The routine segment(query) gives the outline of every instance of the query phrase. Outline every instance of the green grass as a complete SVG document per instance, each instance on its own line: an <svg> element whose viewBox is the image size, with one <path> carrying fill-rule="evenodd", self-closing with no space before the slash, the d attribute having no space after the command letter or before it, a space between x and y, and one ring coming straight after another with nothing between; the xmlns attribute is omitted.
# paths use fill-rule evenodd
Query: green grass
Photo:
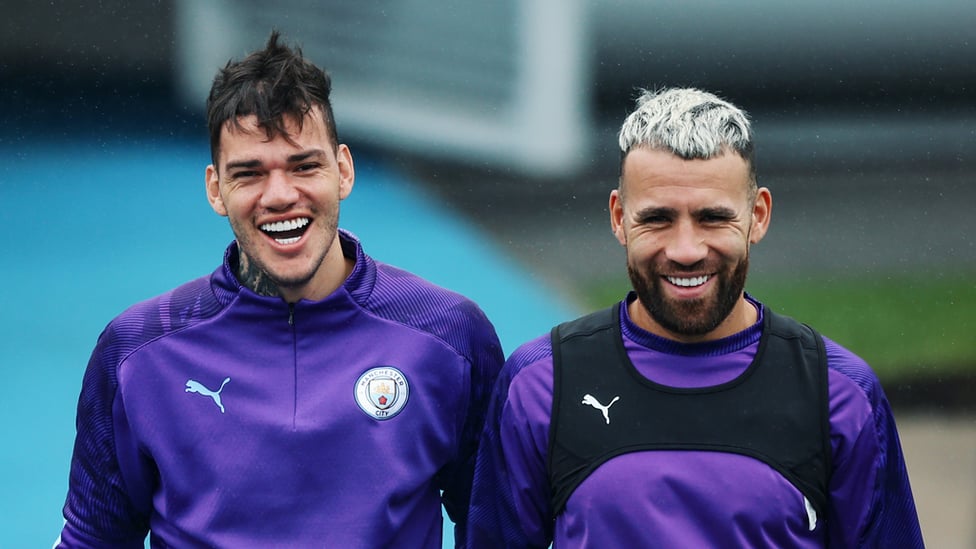
<svg viewBox="0 0 976 549"><path fill-rule="evenodd" d="M906 275L896 278L861 277L839 278L813 278L798 282L751 280L747 287L749 293L776 311L793 317L814 327L824 335L852 350L868 361L883 380L909 379L924 376L951 378L961 374L976 375L976 273L968 272L923 277ZM595 284L583 290L586 307L603 307L619 299L630 286L625 280Z"/></svg>

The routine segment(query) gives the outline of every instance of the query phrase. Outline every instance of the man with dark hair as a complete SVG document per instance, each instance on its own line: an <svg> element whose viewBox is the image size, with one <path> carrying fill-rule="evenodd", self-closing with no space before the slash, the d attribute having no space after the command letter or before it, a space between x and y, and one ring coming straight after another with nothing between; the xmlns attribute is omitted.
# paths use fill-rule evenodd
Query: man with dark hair
<svg viewBox="0 0 976 549"><path fill-rule="evenodd" d="M922 547L919 524L894 421L878 379L862 359L808 327L770 310L744 291L750 248L761 240L769 227L772 204L770 190L757 185L750 123L743 111L712 94L692 89L669 89L644 93L620 130L620 181L609 197L610 229L625 250L633 291L612 307L560 325L517 349L505 364L496 387L478 457L469 520L469 546L475 549L566 547L581 548L711 548Z"/></svg>
<svg viewBox="0 0 976 549"><path fill-rule="evenodd" d="M503 359L496 332L481 310L468 299L370 257L355 236L338 228L339 204L353 190L354 170L350 148L338 141L330 101L329 76L272 34L265 49L228 64L215 78L207 104L213 164L206 168L206 191L215 212L228 218L236 238L225 252L223 264L212 273L129 309L106 326L92 354L82 386L63 530L56 547L142 547L148 532L153 547L442 547L442 504L456 524L456 540L463 543L474 456L490 389Z"/></svg>

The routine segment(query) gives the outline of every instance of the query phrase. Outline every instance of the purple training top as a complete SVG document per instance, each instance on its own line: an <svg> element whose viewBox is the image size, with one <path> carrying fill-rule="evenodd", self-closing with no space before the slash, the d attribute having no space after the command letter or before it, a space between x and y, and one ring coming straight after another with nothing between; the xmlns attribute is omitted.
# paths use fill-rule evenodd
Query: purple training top
<svg viewBox="0 0 976 549"><path fill-rule="evenodd" d="M357 262L345 284L322 301L290 305L279 298L259 296L241 286L232 273L238 249L233 243L216 272L135 306L112 321L100 337L86 371L78 409L77 434L64 513L66 522L58 547L142 547L148 530L153 547L442 547L442 502L457 524L457 539L463 543L475 449L491 387L504 358L494 329L475 303L401 270L371 260L351 234L340 231L343 253Z"/></svg>
<svg viewBox="0 0 976 549"><path fill-rule="evenodd" d="M824 338L827 353L832 464L827 517L818 517L799 490L770 466L748 456L713 451L663 450L630 452L608 460L587 477L571 495L564 511L554 518L550 503L547 457L553 390L553 361L549 334L522 345L507 361L499 378L478 456L469 521L469 548L542 547L604 548L669 547L783 547L802 548L837 547L923 547L920 529L892 414L878 380L865 362L833 341ZM632 292L621 306L620 320L626 353L642 375L658 384L680 388L709 387L732 381L753 362L762 332L761 304L749 298L761 315L752 327L722 340L688 345L658 337L640 328L628 317L626 304L635 298Z"/></svg>

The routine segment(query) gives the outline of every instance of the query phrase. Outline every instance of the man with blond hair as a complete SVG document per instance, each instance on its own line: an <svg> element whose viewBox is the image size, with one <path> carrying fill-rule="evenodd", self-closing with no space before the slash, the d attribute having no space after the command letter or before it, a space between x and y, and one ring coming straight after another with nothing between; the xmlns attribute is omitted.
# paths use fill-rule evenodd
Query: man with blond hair
<svg viewBox="0 0 976 549"><path fill-rule="evenodd" d="M922 547L919 524L892 414L877 377L861 358L807 326L778 314L745 291L750 250L769 230L772 207L771 191L757 185L751 125L743 110L710 93L688 88L644 92L618 134L621 153L619 186L609 194L611 232L625 249L632 291L614 306L561 325L516 349L500 373L479 453L469 523L470 548L565 548Z"/></svg>

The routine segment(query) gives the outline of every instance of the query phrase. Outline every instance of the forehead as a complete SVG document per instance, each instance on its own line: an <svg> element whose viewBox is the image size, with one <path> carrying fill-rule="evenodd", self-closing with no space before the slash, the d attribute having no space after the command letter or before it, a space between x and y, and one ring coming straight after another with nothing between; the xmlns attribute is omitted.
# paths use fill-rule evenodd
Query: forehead
<svg viewBox="0 0 976 549"><path fill-rule="evenodd" d="M282 121L286 134L276 134L269 138L266 129L259 124L257 116L252 114L238 117L235 123L229 120L222 127L220 137L221 158L226 159L240 155L256 154L262 151L270 151L276 149L300 150L313 148L320 149L330 149L332 144L320 109L316 107L307 112L300 123L294 116L285 116Z"/></svg>
<svg viewBox="0 0 976 549"><path fill-rule="evenodd" d="M668 151L648 148L638 148L629 152L622 165L621 188L625 195L632 198L643 196L686 198L694 196L723 196L733 199L747 196L751 183L748 161L730 151L706 160L698 159L686 160Z"/></svg>

